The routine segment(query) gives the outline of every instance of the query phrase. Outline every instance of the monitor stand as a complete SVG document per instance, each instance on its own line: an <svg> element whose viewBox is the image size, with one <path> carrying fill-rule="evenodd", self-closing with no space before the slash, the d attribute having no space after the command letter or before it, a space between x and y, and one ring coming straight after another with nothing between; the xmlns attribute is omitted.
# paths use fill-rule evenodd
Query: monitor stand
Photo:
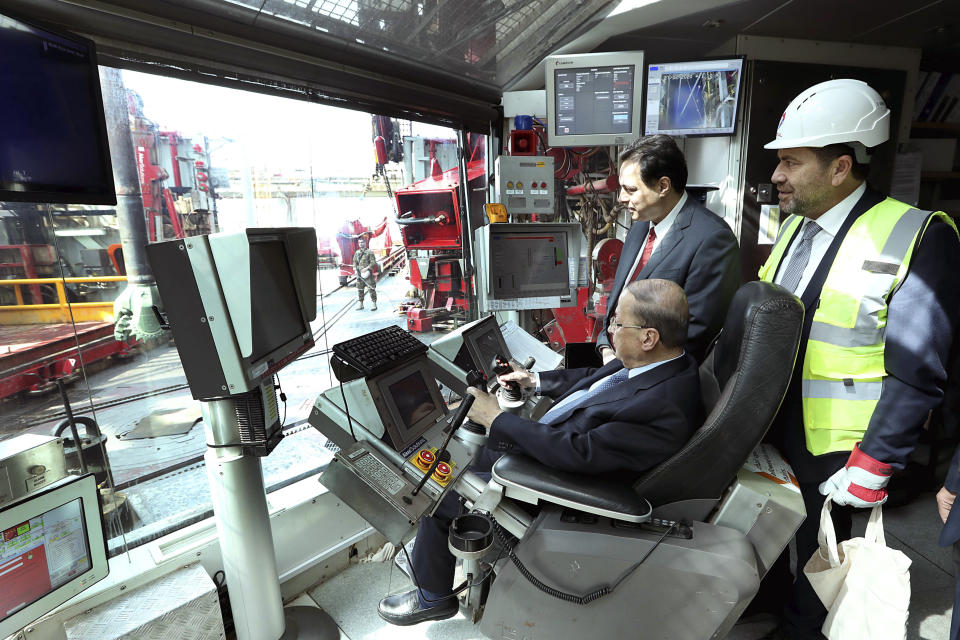
<svg viewBox="0 0 960 640"><path fill-rule="evenodd" d="M216 446L207 448L205 457L220 547L236 632L237 640L339 640L339 628L325 611L312 607L283 607L261 465L259 457L243 453L240 446ZM234 398L201 402L207 441L215 445L227 445L241 441Z"/></svg>

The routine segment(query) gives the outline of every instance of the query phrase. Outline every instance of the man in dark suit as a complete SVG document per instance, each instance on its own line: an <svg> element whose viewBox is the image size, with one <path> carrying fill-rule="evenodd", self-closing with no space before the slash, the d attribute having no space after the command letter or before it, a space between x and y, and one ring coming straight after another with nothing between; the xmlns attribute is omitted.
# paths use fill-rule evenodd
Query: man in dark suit
<svg viewBox="0 0 960 640"><path fill-rule="evenodd" d="M948 470L944 485L937 494L936 498L939 514L944 523L939 541L942 546L952 545L955 571L958 577L955 587L955 596L949 640L960 640L960 508L953 509L957 493L960 492L960 447L958 447Z"/></svg>
<svg viewBox="0 0 960 640"><path fill-rule="evenodd" d="M793 377L768 437L787 458L798 480L808 517L795 534L797 566L791 576L789 551L784 553L765 576L760 595L785 595L782 624L766 637L774 639L819 640L827 612L801 569L818 547L819 514L826 496L833 496L832 516L838 542L850 538L852 509L873 507L887 500L886 484L894 471L905 467L930 410L940 404L946 379L946 369L960 305L954 275L960 268L960 244L955 224L942 212L920 211L877 192L866 184L871 149L889 139L890 113L879 94L862 81L838 78L810 87L791 101L780 121L775 140L764 147L777 150L778 162L771 179L778 189L781 215L788 214L760 276L797 294L807 311Z"/></svg>
<svg viewBox="0 0 960 640"><path fill-rule="evenodd" d="M488 429L489 443L471 469L482 475L503 451L522 453L552 467L581 474L600 475L627 484L680 449L703 420L697 363L684 350L688 321L688 307L683 290L673 282L658 279L634 282L621 294L611 326L616 358L600 368L543 372L539 375L520 369L500 377L501 382L515 381L557 401L539 422L502 412L495 397L472 387L468 390L475 398L468 417ZM450 594L456 561L447 549L448 527L458 511L457 495L449 493L432 516L421 520L411 563L417 588L382 599L378 610L381 617L392 624L403 625L452 617L458 610L457 598Z"/></svg>
<svg viewBox="0 0 960 640"><path fill-rule="evenodd" d="M620 202L629 210L633 223L625 240L609 300L616 301L627 283L640 279L659 278L674 281L685 290L691 315L685 348L698 362L702 361L708 347L720 330L731 300L740 283L739 247L730 227L719 217L686 194L687 170L685 158L673 139L665 134L639 138L619 155ZM597 339L597 348L605 364L615 357L607 332L613 307L611 303Z"/></svg>

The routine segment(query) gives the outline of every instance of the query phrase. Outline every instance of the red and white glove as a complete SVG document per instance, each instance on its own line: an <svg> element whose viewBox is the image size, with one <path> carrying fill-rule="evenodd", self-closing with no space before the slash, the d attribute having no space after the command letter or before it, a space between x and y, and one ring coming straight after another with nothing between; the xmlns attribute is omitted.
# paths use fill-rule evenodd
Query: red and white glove
<svg viewBox="0 0 960 640"><path fill-rule="evenodd" d="M888 496L885 488L893 471L891 465L881 462L862 452L858 443L853 450L845 466L820 485L819 490L822 495L833 495L833 502L839 505L849 505L859 508L870 508L884 503Z"/></svg>

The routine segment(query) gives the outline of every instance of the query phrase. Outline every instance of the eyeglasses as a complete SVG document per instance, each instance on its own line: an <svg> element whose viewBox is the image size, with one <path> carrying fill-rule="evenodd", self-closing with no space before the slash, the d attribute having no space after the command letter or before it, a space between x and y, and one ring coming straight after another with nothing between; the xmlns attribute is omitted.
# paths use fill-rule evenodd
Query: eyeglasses
<svg viewBox="0 0 960 640"><path fill-rule="evenodd" d="M609 327L610 333L615 333L624 328L633 328L640 329L653 328L648 326L636 325L627 325L621 324L616 318L610 322Z"/></svg>

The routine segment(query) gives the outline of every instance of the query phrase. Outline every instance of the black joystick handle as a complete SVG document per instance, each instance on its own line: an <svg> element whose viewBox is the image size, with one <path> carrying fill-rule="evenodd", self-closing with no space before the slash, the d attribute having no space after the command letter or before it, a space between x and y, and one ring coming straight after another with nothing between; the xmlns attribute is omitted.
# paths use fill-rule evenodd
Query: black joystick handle
<svg viewBox="0 0 960 640"><path fill-rule="evenodd" d="M481 434L485 434L485 429L480 425L470 422L466 417L475 399L472 395L466 394L450 422L450 428L441 446L436 454L433 462L411 494L417 495L430 477L440 462L454 433L462 426L472 432ZM467 385L477 387L484 379L483 374L472 370L467 375ZM479 427L479 432L474 430Z"/></svg>
<svg viewBox="0 0 960 640"><path fill-rule="evenodd" d="M522 400L523 396L520 385L515 381L509 381L504 386L504 399L514 402ZM495 375L499 376L504 375L513 371L508 358L497 354L494 359L492 368ZM530 357L521 365L523 369L528 370L532 368L536 361L534 357Z"/></svg>
<svg viewBox="0 0 960 640"><path fill-rule="evenodd" d="M498 376L507 374L513 371L508 359L499 354L494 357L491 367L494 375ZM504 388L507 393L517 392L518 394L520 388L518 383L514 381L510 381L504 384Z"/></svg>

